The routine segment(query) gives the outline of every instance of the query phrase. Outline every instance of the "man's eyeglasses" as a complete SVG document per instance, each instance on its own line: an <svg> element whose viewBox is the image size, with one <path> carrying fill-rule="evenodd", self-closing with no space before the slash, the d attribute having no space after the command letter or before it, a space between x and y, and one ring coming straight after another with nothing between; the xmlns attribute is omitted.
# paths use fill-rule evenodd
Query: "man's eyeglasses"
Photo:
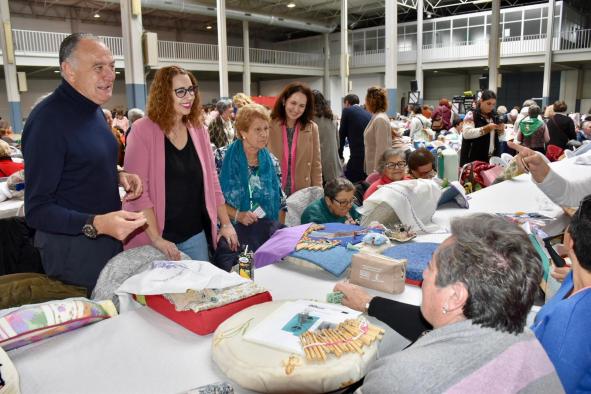
<svg viewBox="0 0 591 394"><path fill-rule="evenodd" d="M184 98L186 95L188 93L194 96L198 91L198 85L193 85L195 86L183 87L175 89L174 88L175 95L179 98Z"/></svg>
<svg viewBox="0 0 591 394"><path fill-rule="evenodd" d="M338 200L333 198L332 201L334 202L341 207L349 207L357 203L357 199L355 198L354 198L350 200Z"/></svg>
<svg viewBox="0 0 591 394"><path fill-rule="evenodd" d="M407 164L406 161L399 161L397 162L389 162L385 164L385 168L388 169L394 169L398 168L401 169L405 168Z"/></svg>

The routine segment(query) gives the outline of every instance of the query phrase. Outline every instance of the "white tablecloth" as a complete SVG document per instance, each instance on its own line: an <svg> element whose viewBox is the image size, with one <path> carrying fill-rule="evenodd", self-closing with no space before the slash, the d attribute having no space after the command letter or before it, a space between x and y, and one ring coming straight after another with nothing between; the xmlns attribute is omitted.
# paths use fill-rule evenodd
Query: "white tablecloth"
<svg viewBox="0 0 591 394"><path fill-rule="evenodd" d="M13 217L17 215L18 210L24 203L23 199L11 199L0 202L0 219L3 218Z"/></svg>
<svg viewBox="0 0 591 394"><path fill-rule="evenodd" d="M33 393L177 393L209 383L226 379L212 362L210 351L211 336L199 337L147 308L143 308L107 320L9 353L21 375L21 389L24 394ZM449 225L449 219L475 212L495 212L536 211L559 218L556 231L565 223L561 210L547 199L525 175L513 181L508 181L485 189L471 195L469 210L457 208L450 204L435 213L434 222L446 229ZM255 272L255 280L270 290L275 300L303 298L322 299L331 291L336 281L330 274L287 265L282 263L260 269ZM420 289L408 286L403 294L389 297L415 305L420 304ZM420 235L419 240L427 242L439 242L446 238L446 234ZM560 162L556 167L559 173L571 173L572 169ZM243 392L240 388L236 386L237 392Z"/></svg>

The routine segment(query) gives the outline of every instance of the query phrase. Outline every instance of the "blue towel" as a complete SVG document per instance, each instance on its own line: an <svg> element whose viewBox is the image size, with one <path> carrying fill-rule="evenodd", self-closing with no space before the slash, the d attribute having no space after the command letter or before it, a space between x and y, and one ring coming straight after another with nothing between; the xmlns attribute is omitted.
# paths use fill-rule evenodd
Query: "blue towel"
<svg viewBox="0 0 591 394"><path fill-rule="evenodd" d="M326 235L337 232L348 232L365 230L367 227L349 224L339 223L327 223L323 224L325 228L322 230L312 232L309 236L312 239L325 239L336 240L340 241L341 246L345 246L349 243L354 244L360 243L365 235L366 234L361 234L354 237L353 236L349 236L334 238L327 238ZM372 229L371 232L384 232L382 231L376 230Z"/></svg>
<svg viewBox="0 0 591 394"><path fill-rule="evenodd" d="M388 257L396 259L407 259L406 278L415 281L422 281L423 277L422 273L428 264L434 252L440 244L436 243L427 243L413 242L399 245L386 249L382 254Z"/></svg>
<svg viewBox="0 0 591 394"><path fill-rule="evenodd" d="M359 251L348 250L346 247L338 246L328 250L322 251L315 251L305 250L295 251L290 254L290 256L302 259L312 263L324 269L337 277L341 276L351 264L352 256Z"/></svg>

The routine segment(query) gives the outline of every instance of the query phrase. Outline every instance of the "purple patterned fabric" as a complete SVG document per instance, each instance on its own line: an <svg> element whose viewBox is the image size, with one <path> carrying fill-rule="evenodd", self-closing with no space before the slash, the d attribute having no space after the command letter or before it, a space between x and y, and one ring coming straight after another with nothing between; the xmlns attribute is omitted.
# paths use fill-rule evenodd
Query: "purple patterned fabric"
<svg viewBox="0 0 591 394"><path fill-rule="evenodd" d="M304 233L311 224L306 224L293 227L284 228L275 232L276 233L255 252L254 261L255 268L260 268L275 263L294 251L296 245L300 240Z"/></svg>

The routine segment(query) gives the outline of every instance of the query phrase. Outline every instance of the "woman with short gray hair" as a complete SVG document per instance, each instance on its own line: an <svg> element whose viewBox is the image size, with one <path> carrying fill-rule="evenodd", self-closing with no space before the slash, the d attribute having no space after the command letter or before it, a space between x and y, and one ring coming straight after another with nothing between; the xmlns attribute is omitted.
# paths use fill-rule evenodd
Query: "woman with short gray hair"
<svg viewBox="0 0 591 394"><path fill-rule="evenodd" d="M414 343L402 351L383 358L374 364L365 379L361 390L362 394L391 392L402 393L427 392L513 392L558 393L563 390L553 365L534 335L525 324L542 276L541 261L527 235L518 225L489 214L478 214L453 220L451 224L451 236L440 245L423 272L421 313L418 308L379 297L372 297L359 287L346 283L338 283L334 290L344 292L343 305L363 311L383 321Z"/></svg>
<svg viewBox="0 0 591 394"><path fill-rule="evenodd" d="M406 176L407 163L406 160L406 154L404 150L395 148L388 148L383 153L378 160L377 169L378 173L381 175L379 179L373 182L369 187L364 194L363 199L366 199L382 186L393 182L411 178Z"/></svg>
<svg viewBox="0 0 591 394"><path fill-rule="evenodd" d="M327 182L324 188L324 197L315 201L306 208L302 214L301 219L302 224L314 222L318 224L339 222L342 223L355 223L360 219L361 215L357 212L355 204L356 202L354 195L355 189L354 185L346 178L339 177Z"/></svg>
<svg viewBox="0 0 591 394"><path fill-rule="evenodd" d="M218 114L216 118L209 124L209 131L211 143L215 144L216 148L220 148L229 144L234 141L235 135L235 128L233 118L233 104L231 99L222 99L217 102L216 107Z"/></svg>
<svg viewBox="0 0 591 394"><path fill-rule="evenodd" d="M546 150L545 145L550 141L550 137L548 129L541 117L541 109L537 104L533 104L528 107L528 116L519 123L519 127L516 138L522 145L531 149L545 154Z"/></svg>

